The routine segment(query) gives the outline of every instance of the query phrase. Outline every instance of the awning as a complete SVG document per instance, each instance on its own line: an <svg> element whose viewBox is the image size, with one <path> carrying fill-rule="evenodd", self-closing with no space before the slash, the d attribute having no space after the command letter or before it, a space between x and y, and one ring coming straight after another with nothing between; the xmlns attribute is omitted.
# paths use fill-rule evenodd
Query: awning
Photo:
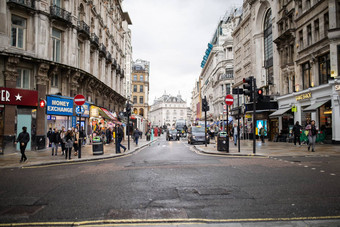
<svg viewBox="0 0 340 227"><path fill-rule="evenodd" d="M276 111L269 115L270 118L273 118L281 116L285 113L291 109L290 107L288 108L284 108L276 110Z"/></svg>
<svg viewBox="0 0 340 227"><path fill-rule="evenodd" d="M302 110L305 112L313 112L315 111L320 107L329 101L331 100L328 100L324 101L315 103L304 109Z"/></svg>
<svg viewBox="0 0 340 227"><path fill-rule="evenodd" d="M117 118L114 117L112 113L104 108L100 108L105 114L105 115L109 117L106 119L110 119L114 121L117 121Z"/></svg>

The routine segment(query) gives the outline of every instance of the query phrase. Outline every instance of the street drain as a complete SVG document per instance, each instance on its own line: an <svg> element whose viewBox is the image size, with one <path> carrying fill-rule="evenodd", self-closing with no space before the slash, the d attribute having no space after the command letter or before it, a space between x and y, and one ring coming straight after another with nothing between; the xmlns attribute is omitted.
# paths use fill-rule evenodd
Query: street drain
<svg viewBox="0 0 340 227"><path fill-rule="evenodd" d="M109 210L109 211L106 218L109 219L183 219L188 218L188 216L185 210L181 208L180 209L176 208L148 208L144 209L131 209L127 210L117 209L113 209Z"/></svg>
<svg viewBox="0 0 340 227"><path fill-rule="evenodd" d="M0 213L0 216L3 217L11 217L24 218L28 218L33 215L35 214L44 208L44 206L40 205L34 205L30 206L14 206L6 209Z"/></svg>

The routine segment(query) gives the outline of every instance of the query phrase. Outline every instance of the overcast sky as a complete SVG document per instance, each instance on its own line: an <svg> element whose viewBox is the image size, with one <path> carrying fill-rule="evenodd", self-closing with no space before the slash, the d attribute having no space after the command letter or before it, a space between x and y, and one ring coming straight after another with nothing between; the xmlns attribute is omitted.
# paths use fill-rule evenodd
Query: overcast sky
<svg viewBox="0 0 340 227"><path fill-rule="evenodd" d="M124 11L128 12L132 21L130 28L132 31L132 37L133 59L142 59L150 62L150 92L149 105L153 104L155 97L159 98L166 90L167 94L176 95L180 92L184 100L190 105L191 93L195 82L199 77L201 70L201 62L208 44L212 38L219 21L228 9L241 6L243 0L123 0L122 6Z"/></svg>

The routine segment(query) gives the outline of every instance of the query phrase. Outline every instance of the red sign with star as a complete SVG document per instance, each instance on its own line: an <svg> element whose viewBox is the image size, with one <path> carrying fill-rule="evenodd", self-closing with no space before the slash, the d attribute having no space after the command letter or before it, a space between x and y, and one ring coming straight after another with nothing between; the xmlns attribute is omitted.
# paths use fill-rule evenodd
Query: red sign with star
<svg viewBox="0 0 340 227"><path fill-rule="evenodd" d="M37 106L38 104L38 92L34 90L29 90L12 88L8 88L0 87L0 104L5 105L11 105L32 106Z"/></svg>

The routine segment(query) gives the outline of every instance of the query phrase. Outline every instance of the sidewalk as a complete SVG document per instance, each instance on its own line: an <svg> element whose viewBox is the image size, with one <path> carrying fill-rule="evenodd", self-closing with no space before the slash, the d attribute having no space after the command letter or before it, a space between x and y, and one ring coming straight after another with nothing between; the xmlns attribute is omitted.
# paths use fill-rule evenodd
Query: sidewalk
<svg viewBox="0 0 340 227"><path fill-rule="evenodd" d="M315 148L315 152L307 152L308 145L295 146L294 143L275 142L271 142L267 141L263 144L258 140L256 143L256 155L261 156L325 156L340 155L340 146L331 144L316 144ZM253 156L253 140L241 140L240 151L238 153L238 147L234 145L234 141L229 141L229 153L222 151L217 151L217 143L208 144L206 148L205 145L195 145L195 148L201 152L211 154L225 155L240 156Z"/></svg>
<svg viewBox="0 0 340 227"><path fill-rule="evenodd" d="M35 151L26 151L25 153L28 159L26 162L22 163L19 162L21 157L20 151L8 153L0 156L0 168L18 168L34 166L49 165L67 163L71 163L89 161L93 160L106 159L115 157L124 156L132 153L142 148L147 146L153 142L158 140L159 137L154 139L153 141L146 141L146 138L140 139L137 147L130 137L130 151L126 150L126 153L122 148L120 154L116 154L116 147L114 143L108 145L104 145L104 155L93 155L92 149L92 145L86 145L82 147L81 152L81 157L79 160L78 156L74 156L74 148L72 151L71 160L65 159L65 156L62 156L61 148L59 147L57 156L52 156L51 148ZM122 142L121 144L128 148L128 143L127 139Z"/></svg>

